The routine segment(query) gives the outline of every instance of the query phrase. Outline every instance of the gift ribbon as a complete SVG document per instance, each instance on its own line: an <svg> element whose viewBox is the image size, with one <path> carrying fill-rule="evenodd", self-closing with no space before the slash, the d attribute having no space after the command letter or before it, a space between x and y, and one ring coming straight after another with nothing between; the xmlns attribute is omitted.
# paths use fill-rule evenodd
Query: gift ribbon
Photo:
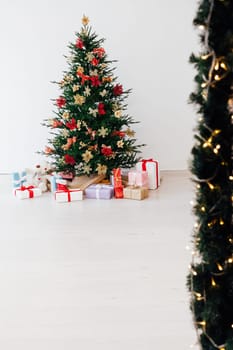
<svg viewBox="0 0 233 350"><path fill-rule="evenodd" d="M26 187L25 186L21 186L21 187L15 190L15 194L17 190L18 191L28 191L29 193L29 198L33 198L34 197L34 193L32 189L36 188L34 186L30 186Z"/></svg>
<svg viewBox="0 0 233 350"><path fill-rule="evenodd" d="M154 163L156 164L155 169L156 167L156 188L158 187L159 181L158 166L158 162L154 160L151 158L149 159L145 159L141 160L142 164L142 170L144 171L148 170L146 168L146 164L149 163L153 162Z"/></svg>
<svg viewBox="0 0 233 350"><path fill-rule="evenodd" d="M149 162L153 162L155 161L151 158L152 159L144 159L140 162L142 162L142 170L145 171L146 171L146 163Z"/></svg>
<svg viewBox="0 0 233 350"><path fill-rule="evenodd" d="M98 184L95 186L96 192L96 199L100 199L100 190L102 187L103 186Z"/></svg>
<svg viewBox="0 0 233 350"><path fill-rule="evenodd" d="M70 191L66 185L58 183L57 186L57 191L59 191L66 192L68 196L68 202L72 201L71 200L71 198Z"/></svg>
<svg viewBox="0 0 233 350"><path fill-rule="evenodd" d="M122 186L121 171L121 169L119 168L117 168L113 170L114 180L114 187L118 187Z"/></svg>

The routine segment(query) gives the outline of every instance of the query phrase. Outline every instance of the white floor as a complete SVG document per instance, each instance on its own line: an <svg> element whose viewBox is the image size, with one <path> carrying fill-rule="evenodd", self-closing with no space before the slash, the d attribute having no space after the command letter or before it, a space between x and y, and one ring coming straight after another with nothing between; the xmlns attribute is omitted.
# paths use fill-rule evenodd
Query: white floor
<svg viewBox="0 0 233 350"><path fill-rule="evenodd" d="M28 200L20 200L13 197L10 176L0 176L0 206L1 210L0 231L0 349L7 350L171 350L188 350L196 340L189 308L189 297L185 286L188 267L191 260L190 252L185 249L190 240L193 222L189 203L193 196L191 183L187 172L163 172L161 187L156 191L150 191L150 198L143 201L119 200L85 200L81 202L65 203L56 203L49 193L40 198Z"/></svg>

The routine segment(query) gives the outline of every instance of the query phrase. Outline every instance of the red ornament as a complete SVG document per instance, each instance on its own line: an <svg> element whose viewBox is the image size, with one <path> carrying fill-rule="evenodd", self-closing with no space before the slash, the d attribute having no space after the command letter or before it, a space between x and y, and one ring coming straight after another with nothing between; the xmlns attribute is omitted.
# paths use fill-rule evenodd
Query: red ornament
<svg viewBox="0 0 233 350"><path fill-rule="evenodd" d="M71 121L66 123L66 127L71 130L73 130L77 128L77 123L74 117L73 119L72 117Z"/></svg>
<svg viewBox="0 0 233 350"><path fill-rule="evenodd" d="M116 130L112 132L112 135L115 136L120 136L118 137L123 138L125 136L125 132L121 131L118 131Z"/></svg>
<svg viewBox="0 0 233 350"><path fill-rule="evenodd" d="M81 82L82 86L85 82L86 81L87 81L91 78L89 76L82 74L81 76L80 74L81 80L82 78Z"/></svg>
<svg viewBox="0 0 233 350"><path fill-rule="evenodd" d="M63 125L63 123L62 122L55 119L54 119L52 123L52 127L55 128L57 128Z"/></svg>
<svg viewBox="0 0 233 350"><path fill-rule="evenodd" d="M113 152L111 148L111 146L104 146L106 145L102 146L101 151L102 154L106 156L110 156L114 153Z"/></svg>
<svg viewBox="0 0 233 350"><path fill-rule="evenodd" d="M91 61L91 63L93 66L97 66L99 64L99 60L95 58L94 57Z"/></svg>
<svg viewBox="0 0 233 350"><path fill-rule="evenodd" d="M99 103L98 106L98 111L99 115L105 115L106 113L105 108L104 110L105 107L103 103Z"/></svg>
<svg viewBox="0 0 233 350"><path fill-rule="evenodd" d="M63 108L61 107L65 106L66 102L66 99L64 97L60 96L57 100L56 98L56 103L59 108Z"/></svg>
<svg viewBox="0 0 233 350"><path fill-rule="evenodd" d="M104 56L105 52L104 48L100 47L99 48L95 48L93 49L93 53L97 54L98 57L101 58Z"/></svg>
<svg viewBox="0 0 233 350"><path fill-rule="evenodd" d="M96 87L100 85L100 82L98 77L96 76L91 76L90 79L92 86L95 86Z"/></svg>
<svg viewBox="0 0 233 350"><path fill-rule="evenodd" d="M74 165L76 163L74 157L70 156L69 154L65 154L64 157L64 159L67 164Z"/></svg>
<svg viewBox="0 0 233 350"><path fill-rule="evenodd" d="M118 96L122 94L123 93L123 89L122 85L117 84L113 89L113 94L116 96Z"/></svg>
<svg viewBox="0 0 233 350"><path fill-rule="evenodd" d="M75 46L80 49L83 49L84 45L83 41L79 38L78 38L76 42Z"/></svg>

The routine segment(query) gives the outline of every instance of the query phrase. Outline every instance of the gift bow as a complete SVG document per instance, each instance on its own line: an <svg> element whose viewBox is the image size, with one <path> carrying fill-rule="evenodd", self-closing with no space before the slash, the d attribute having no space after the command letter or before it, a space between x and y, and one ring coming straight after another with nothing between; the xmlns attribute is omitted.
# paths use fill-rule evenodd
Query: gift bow
<svg viewBox="0 0 233 350"><path fill-rule="evenodd" d="M26 186L28 187L24 186L21 186L21 187L15 190L16 193L17 190L22 191L28 191L29 193L29 198L33 198L34 197L34 193L32 189L36 188L33 186Z"/></svg>

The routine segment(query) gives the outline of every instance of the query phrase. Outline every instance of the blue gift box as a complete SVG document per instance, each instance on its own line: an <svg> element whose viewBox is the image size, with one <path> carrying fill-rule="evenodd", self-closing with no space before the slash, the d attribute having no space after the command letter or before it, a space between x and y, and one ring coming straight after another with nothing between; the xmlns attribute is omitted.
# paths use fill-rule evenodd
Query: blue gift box
<svg viewBox="0 0 233 350"><path fill-rule="evenodd" d="M18 188L24 185L27 179L26 176L27 176L26 171L23 171L19 172L13 172L12 174L13 188Z"/></svg>

